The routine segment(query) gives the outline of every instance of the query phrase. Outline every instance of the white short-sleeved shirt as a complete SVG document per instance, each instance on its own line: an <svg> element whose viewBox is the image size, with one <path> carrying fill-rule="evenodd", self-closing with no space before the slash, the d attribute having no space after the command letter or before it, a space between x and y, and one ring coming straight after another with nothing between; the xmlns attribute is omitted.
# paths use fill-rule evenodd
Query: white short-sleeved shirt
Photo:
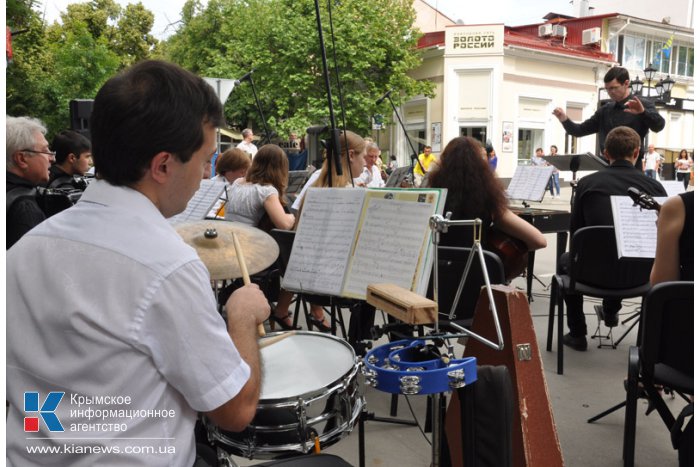
<svg viewBox="0 0 700 467"><path fill-rule="evenodd" d="M253 143L249 143L245 141L241 141L237 146L238 149L241 149L251 155L251 158L254 158L258 150L257 146Z"/></svg>
<svg viewBox="0 0 700 467"><path fill-rule="evenodd" d="M244 178L238 178L228 189L228 200L225 216L226 220L244 223L253 226L257 226L265 213L264 203L270 196L279 194L276 188L271 185L263 185L246 182Z"/></svg>
<svg viewBox="0 0 700 467"><path fill-rule="evenodd" d="M375 188L384 187L385 183L381 176L381 172L379 168L375 165L373 165L371 171L365 166L361 175L355 179L355 184L362 183L369 188Z"/></svg>
<svg viewBox="0 0 700 467"><path fill-rule="evenodd" d="M195 454L193 431L197 411L211 411L234 397L250 377L250 367L242 360L228 334L222 317L218 314L207 271L194 249L184 243L179 235L145 195L129 188L113 186L99 179L89 186L76 206L55 215L28 233L7 254L7 395L10 405L7 421L7 457L9 465L134 466L193 465ZM24 391L38 392L41 405L50 392L65 392L55 412L65 432L50 432L43 419L24 404ZM62 450L60 455L28 453L29 446L46 446ZM24 432L24 417L38 418L39 433Z"/></svg>

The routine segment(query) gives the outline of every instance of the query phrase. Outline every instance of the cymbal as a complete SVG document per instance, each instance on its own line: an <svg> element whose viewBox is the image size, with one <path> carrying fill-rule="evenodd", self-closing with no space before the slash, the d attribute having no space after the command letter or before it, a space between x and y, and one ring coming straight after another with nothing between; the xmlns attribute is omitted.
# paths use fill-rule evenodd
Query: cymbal
<svg viewBox="0 0 700 467"><path fill-rule="evenodd" d="M271 236L259 229L238 222L207 220L175 225L176 230L187 244L194 248L209 271L212 280L235 279L242 276L234 245L232 233L236 233L242 248L246 266L250 274L254 274L263 270L271 265L278 258L279 250L277 243Z"/></svg>

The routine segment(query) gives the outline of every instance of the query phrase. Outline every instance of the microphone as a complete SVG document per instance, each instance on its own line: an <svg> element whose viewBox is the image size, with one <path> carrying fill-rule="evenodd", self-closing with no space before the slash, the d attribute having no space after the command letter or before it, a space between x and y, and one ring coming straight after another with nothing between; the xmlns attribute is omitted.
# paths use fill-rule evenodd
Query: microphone
<svg viewBox="0 0 700 467"><path fill-rule="evenodd" d="M389 98L392 92L392 90L389 90L380 98L376 101L376 105L380 105L385 99Z"/></svg>
<svg viewBox="0 0 700 467"><path fill-rule="evenodd" d="M241 81L237 79L234 79L233 82L234 88L239 86L241 85Z"/></svg>
<svg viewBox="0 0 700 467"><path fill-rule="evenodd" d="M254 71L255 70L251 70L251 71L247 73L237 80L234 81L237 81L239 85L239 83L247 80L250 80L251 76Z"/></svg>

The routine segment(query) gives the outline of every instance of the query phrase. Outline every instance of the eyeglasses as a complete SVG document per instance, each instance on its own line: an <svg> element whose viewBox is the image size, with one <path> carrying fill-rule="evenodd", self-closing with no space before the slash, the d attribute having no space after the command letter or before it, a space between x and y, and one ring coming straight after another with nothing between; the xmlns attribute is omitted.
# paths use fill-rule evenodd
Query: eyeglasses
<svg viewBox="0 0 700 467"><path fill-rule="evenodd" d="M38 151L30 149L23 149L19 152L25 152L37 154L42 154L47 155L51 158L56 156L56 152L50 151Z"/></svg>
<svg viewBox="0 0 700 467"><path fill-rule="evenodd" d="M624 85L618 85L614 86L606 87L605 89L607 93L615 92L624 87Z"/></svg>

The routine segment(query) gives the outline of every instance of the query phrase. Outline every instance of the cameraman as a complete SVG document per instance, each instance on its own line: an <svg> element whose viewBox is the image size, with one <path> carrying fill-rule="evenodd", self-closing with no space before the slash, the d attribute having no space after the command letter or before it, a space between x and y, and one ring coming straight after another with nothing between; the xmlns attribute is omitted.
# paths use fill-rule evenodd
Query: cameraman
<svg viewBox="0 0 700 467"><path fill-rule="evenodd" d="M82 179L88 171L91 165L92 156L91 151L91 143L86 137L75 131L71 130L64 130L57 134L53 140L51 146L55 154L55 161L49 170L49 181L46 187L60 189L64 188L85 190L86 185Z"/></svg>

